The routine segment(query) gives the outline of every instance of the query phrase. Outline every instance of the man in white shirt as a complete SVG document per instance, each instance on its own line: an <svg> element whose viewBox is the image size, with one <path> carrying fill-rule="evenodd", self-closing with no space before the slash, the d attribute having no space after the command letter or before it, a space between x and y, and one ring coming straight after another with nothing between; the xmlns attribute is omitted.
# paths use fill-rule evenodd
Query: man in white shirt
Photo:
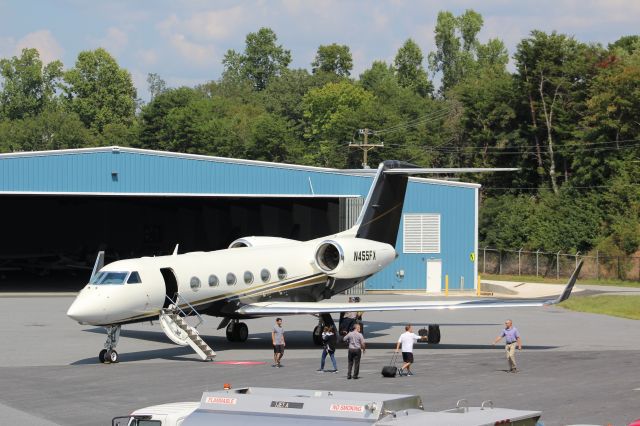
<svg viewBox="0 0 640 426"><path fill-rule="evenodd" d="M413 346L415 341L420 340L426 340L426 336L420 336L413 333L413 328L411 324L407 324L405 327L405 332L400 335L397 343L395 352L397 353L402 345L403 366L400 369L398 373L400 375L412 376L413 374L410 370L410 365L414 362L413 353Z"/></svg>

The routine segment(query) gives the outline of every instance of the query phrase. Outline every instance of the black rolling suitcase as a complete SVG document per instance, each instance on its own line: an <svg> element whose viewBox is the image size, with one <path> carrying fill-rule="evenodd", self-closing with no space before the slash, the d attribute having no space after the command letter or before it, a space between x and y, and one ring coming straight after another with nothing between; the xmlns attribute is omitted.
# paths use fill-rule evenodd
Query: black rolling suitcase
<svg viewBox="0 0 640 426"><path fill-rule="evenodd" d="M387 365L383 367L381 373L383 377L394 377L397 375L398 369L396 366L396 362L397 354L395 351L394 353L391 360L391 365Z"/></svg>

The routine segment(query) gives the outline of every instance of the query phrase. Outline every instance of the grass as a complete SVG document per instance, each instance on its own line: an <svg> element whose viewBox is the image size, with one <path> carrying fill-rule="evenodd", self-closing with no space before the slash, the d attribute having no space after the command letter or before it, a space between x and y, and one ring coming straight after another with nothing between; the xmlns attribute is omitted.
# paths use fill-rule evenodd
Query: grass
<svg viewBox="0 0 640 426"><path fill-rule="evenodd" d="M599 296L581 296L573 297L559 305L570 310L584 312L608 315L630 319L640 320L640 296L618 295L603 295Z"/></svg>
<svg viewBox="0 0 640 426"><path fill-rule="evenodd" d="M566 284L568 277L559 279L553 278L545 278L540 276L520 275L507 275L485 274L480 274L483 279L501 281L531 282L534 283L559 284ZM597 279L582 279L578 278L578 284L611 286L630 287L640 288L640 281L630 281L607 279L595 280Z"/></svg>

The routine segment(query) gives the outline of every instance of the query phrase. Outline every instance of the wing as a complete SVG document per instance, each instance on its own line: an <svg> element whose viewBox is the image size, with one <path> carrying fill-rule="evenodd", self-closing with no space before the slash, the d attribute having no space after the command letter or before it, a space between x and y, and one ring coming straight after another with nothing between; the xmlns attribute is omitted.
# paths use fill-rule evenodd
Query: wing
<svg viewBox="0 0 640 426"><path fill-rule="evenodd" d="M365 312L382 311L463 309L480 308L514 308L547 306L557 304L569 298L583 263L580 261L562 292L557 298L545 300L538 299L522 300L479 299L455 300L416 301L388 302L362 302L355 305L351 303L327 303L305 302L262 302L243 305L236 311L241 314L251 316L285 315L304 314L316 314L345 312L355 310Z"/></svg>

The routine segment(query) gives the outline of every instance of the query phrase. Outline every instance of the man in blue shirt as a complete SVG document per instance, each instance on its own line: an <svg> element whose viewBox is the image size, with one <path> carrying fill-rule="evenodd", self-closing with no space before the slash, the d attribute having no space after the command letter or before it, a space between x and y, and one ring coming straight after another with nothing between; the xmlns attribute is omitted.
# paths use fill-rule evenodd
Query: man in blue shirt
<svg viewBox="0 0 640 426"><path fill-rule="evenodd" d="M493 345L500 341L504 336L505 340L505 347L506 355L509 365L509 372L516 373L517 369L515 358L515 349L517 344L518 351L522 349L521 337L517 329L512 325L512 321L509 319L505 321L505 328L499 336L494 340Z"/></svg>

